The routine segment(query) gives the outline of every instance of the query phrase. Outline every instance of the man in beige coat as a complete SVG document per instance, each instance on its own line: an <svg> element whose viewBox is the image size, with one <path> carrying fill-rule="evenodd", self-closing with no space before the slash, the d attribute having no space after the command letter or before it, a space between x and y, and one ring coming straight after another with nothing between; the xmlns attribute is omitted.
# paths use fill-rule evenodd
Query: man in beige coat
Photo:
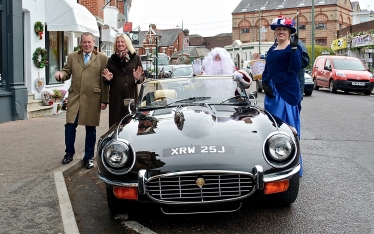
<svg viewBox="0 0 374 234"><path fill-rule="evenodd" d="M83 33L81 37L81 50L69 54L67 62L62 71L55 72L55 77L57 81L64 81L71 78L71 85L69 89L68 102L68 107L66 116L65 137L66 153L61 164L67 164L71 162L75 153L75 145L76 129L77 125L85 125L86 132L85 147L85 154L83 160L83 164L88 170L94 166L92 159L94 155L94 148L96 141L96 126L99 126L101 110L105 110L107 106L108 100L109 87L103 83L102 72L106 68L107 60L107 56L94 50L95 37L90 33Z"/></svg>

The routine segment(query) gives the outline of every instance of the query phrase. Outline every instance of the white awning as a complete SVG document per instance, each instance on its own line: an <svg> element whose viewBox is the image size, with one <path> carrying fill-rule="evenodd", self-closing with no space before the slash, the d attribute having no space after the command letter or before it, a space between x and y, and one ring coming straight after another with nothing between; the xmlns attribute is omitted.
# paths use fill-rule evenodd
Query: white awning
<svg viewBox="0 0 374 234"><path fill-rule="evenodd" d="M86 32L90 32L94 35L98 37L100 36L98 26L95 17L89 12L87 8L77 3L72 0L46 0L46 23L48 31L66 31L79 32L81 33Z"/></svg>

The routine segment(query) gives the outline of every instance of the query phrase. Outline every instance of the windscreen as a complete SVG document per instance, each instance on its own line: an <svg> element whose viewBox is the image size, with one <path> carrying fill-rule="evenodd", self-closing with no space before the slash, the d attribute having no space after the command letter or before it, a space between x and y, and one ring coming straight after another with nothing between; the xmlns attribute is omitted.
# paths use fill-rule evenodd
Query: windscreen
<svg viewBox="0 0 374 234"><path fill-rule="evenodd" d="M337 59L333 59L334 68L336 69L343 70L363 71L367 71L366 70L362 62L358 60Z"/></svg>
<svg viewBox="0 0 374 234"><path fill-rule="evenodd" d="M236 101L243 101L235 97L235 92L237 88L237 83L233 81L232 76L221 76L217 77L207 76L199 76L197 77L189 78L161 79L153 80L146 82L142 85L140 103L140 108L155 107L162 107L174 103L177 105L181 105L180 99L184 103L188 102L188 100L195 102L199 102L200 100L205 103L218 103L234 97Z"/></svg>

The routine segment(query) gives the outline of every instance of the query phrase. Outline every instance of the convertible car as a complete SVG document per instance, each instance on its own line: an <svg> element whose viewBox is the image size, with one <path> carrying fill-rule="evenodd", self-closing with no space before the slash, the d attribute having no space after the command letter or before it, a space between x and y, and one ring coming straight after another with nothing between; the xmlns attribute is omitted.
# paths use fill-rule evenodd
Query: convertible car
<svg viewBox="0 0 374 234"><path fill-rule="evenodd" d="M233 212L239 210L245 200L251 203L253 197L259 197L280 206L288 206L297 199L299 187L300 153L298 134L294 128L286 124L257 105L256 95L249 93L230 76L199 76L190 78L182 78L149 80L142 84L137 102L131 99L123 100L131 113L114 125L99 139L97 147L97 161L99 178L105 183L109 209L112 214L126 213L137 207L139 203L156 205L166 214L187 214L225 212Z"/></svg>

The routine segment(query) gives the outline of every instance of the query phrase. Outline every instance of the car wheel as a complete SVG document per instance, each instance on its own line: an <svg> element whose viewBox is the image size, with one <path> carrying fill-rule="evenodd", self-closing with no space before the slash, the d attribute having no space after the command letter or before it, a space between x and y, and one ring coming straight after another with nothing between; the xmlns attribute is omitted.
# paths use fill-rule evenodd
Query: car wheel
<svg viewBox="0 0 374 234"><path fill-rule="evenodd" d="M319 85L318 87L317 82L315 78L314 80L314 90L318 90L319 89Z"/></svg>
<svg viewBox="0 0 374 234"><path fill-rule="evenodd" d="M289 180L289 188L285 192L268 195L268 197L274 205L286 207L284 206L290 206L297 198L299 189L299 185L300 177L298 172L297 174L293 175Z"/></svg>
<svg viewBox="0 0 374 234"><path fill-rule="evenodd" d="M366 95L366 96L371 94L372 91L364 91L364 95Z"/></svg>
<svg viewBox="0 0 374 234"><path fill-rule="evenodd" d="M312 91L306 91L304 92L305 96L311 96L312 95Z"/></svg>
<svg viewBox="0 0 374 234"><path fill-rule="evenodd" d="M330 93L336 93L337 90L334 86L333 80L330 80L329 87Z"/></svg>
<svg viewBox="0 0 374 234"><path fill-rule="evenodd" d="M131 202L124 200L119 199L115 197L113 192L111 188L106 187L106 191L108 207L110 212L112 215L123 214L130 212L133 206L133 205Z"/></svg>

